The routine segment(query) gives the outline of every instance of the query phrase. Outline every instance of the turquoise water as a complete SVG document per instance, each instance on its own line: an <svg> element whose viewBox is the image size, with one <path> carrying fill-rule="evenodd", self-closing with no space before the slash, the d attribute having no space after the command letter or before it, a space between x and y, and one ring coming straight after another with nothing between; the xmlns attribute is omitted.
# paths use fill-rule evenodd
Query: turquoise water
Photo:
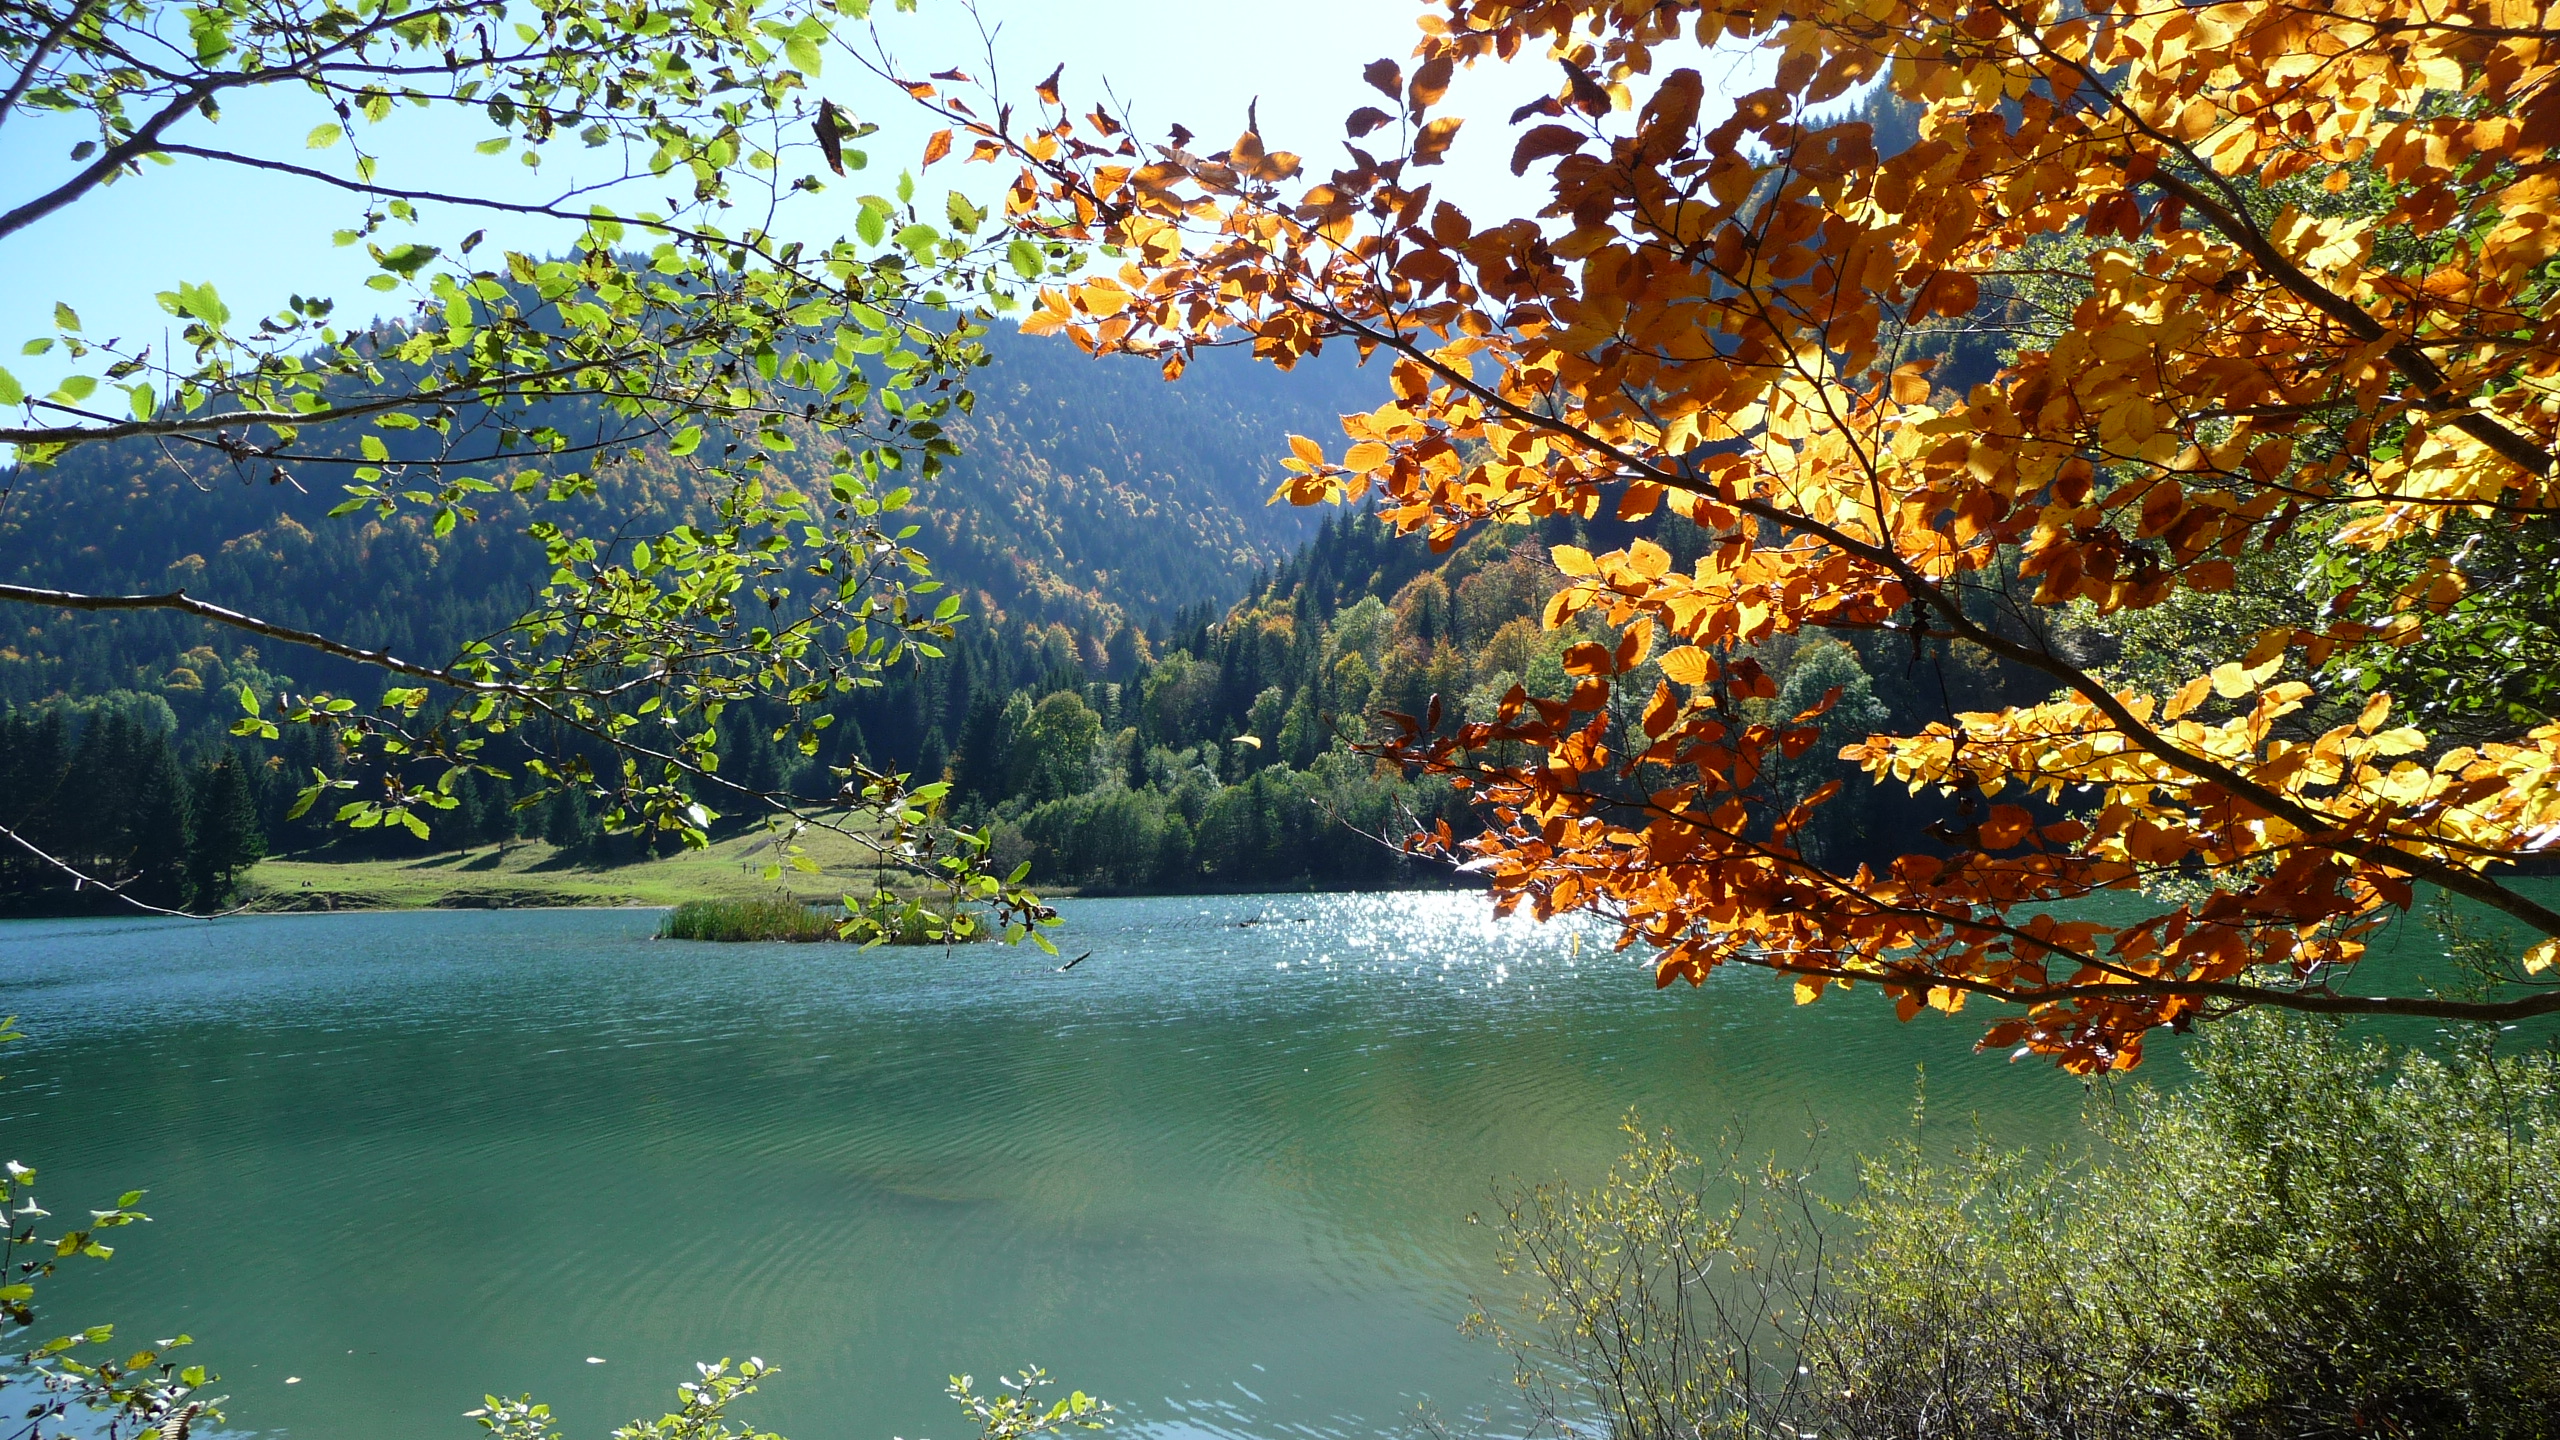
<svg viewBox="0 0 2560 1440"><path fill-rule="evenodd" d="M1737 1129L1748 1146L1797 1148L1817 1117L1834 1163L1903 1129L1923 1060L1933 1118L1981 1110L2002 1139L2060 1135L2082 1096L2067 1076L1968 1053L1973 1026L1931 1017L1906 1026L1865 995L1799 1009L1760 975L1656 992L1644 967L1560 926L1492 922L1472 895L1095 900L1068 905L1070 972L1029 951L904 952L652 942L655 912L431 913L254 917L211 923L26 922L0 926L0 1001L32 1034L5 1059L6 1153L42 1167L41 1197L60 1216L145 1185L156 1223L122 1232L117 1259L59 1287L49 1323L115 1322L128 1339L187 1330L223 1376L235 1428L289 1436L464 1439L482 1393L535 1391L578 1437L665 1407L692 1360L760 1354L784 1370L746 1417L798 1440L967 1437L940 1388L955 1370L987 1378L1031 1360L1122 1407L1125 1434L1311 1438L1401 1431L1424 1402L1457 1419L1503 1403L1503 1357L1456 1332L1470 1292L1499 1293L1482 1214L1497 1181L1597 1174L1630 1106L1702 1143Z"/></svg>

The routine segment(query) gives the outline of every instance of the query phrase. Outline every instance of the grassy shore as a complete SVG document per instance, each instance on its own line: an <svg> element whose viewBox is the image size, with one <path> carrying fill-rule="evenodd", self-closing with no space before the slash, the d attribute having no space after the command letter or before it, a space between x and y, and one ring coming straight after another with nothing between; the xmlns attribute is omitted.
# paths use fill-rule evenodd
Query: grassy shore
<svg viewBox="0 0 2560 1440"><path fill-rule="evenodd" d="M451 908L515 908L539 906L673 906L692 900L755 900L783 894L805 903L832 904L848 890L868 890L873 878L870 850L844 837L813 830L801 842L821 870L814 874L785 867L779 881L764 875L773 858L771 836L754 829L699 851L596 868L563 860L548 844L531 840L404 859L344 860L290 856L263 861L249 873L246 901L253 909L271 910Z"/></svg>

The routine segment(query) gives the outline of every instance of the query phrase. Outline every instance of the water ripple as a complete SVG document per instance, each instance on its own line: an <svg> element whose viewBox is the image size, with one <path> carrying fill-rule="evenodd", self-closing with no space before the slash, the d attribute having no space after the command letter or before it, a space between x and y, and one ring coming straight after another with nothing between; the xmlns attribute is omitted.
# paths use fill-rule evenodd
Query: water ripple
<svg viewBox="0 0 2560 1440"><path fill-rule="evenodd" d="M909 952L654 943L646 912L456 913L0 924L0 984L31 1034L0 1086L12 1153L39 1165L57 1211L146 1184L154 1216L114 1265L66 1284L56 1317L199 1335L244 1428L280 1436L464 1437L457 1414L488 1390L540 1392L578 1433L663 1409L691 1360L760 1353L785 1367L751 1419L802 1439L955 1433L942 1377L1040 1362L1068 1382L1113 1398L1146 1440L1331 1440L1407 1430L1419 1403L1449 1415L1506 1404L1503 1358L1455 1334L1469 1291L1490 1287L1488 1233L1465 1222L1500 1180L1597 1173L1630 1106L1703 1142L1737 1127L1759 1144L1789 1142L1818 1113L1847 1149L1893 1131L1925 1057L1934 1109L1990 1108L2031 1132L2068 1114L2077 1092L2052 1074L1975 1060L1949 1025L1898 1026L1873 1006L1795 1007L1749 981L1664 993L1592 930L1492 917L1480 896L1232 896L1068 903L1073 972L1021 951Z"/></svg>

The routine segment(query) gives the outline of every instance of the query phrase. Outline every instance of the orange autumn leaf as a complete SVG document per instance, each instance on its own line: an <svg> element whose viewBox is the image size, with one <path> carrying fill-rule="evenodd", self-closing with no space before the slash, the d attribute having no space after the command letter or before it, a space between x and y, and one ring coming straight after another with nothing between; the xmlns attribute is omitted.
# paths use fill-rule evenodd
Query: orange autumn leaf
<svg viewBox="0 0 2560 1440"><path fill-rule="evenodd" d="M1487 827L1415 837L1415 850L1467 863L1506 909L1603 915L1667 984L1735 964L1776 971L1802 999L1882 992L1908 1017L1974 1008L1981 1039L2095 1074L2136 1064L2148 1032L2256 1005L2506 1020L2560 1009L2560 992L2523 983L2556 952L2560 914L2512 881L2519 864L2560 848L2560 724L2546 716L2452 737L2357 683L2382 650L2422 654L2435 627L2483 596L2458 535L2552 523L2560 488L2560 8L2543 0L2335 0L2312 5L1704 0L1440 0L1405 63L1379 59L1361 74L1409 117L1358 111L1350 162L1320 177L1279 176L1258 132L1218 160L1138 145L1117 122L1007 132L942 111L1021 163L1008 221L1032 239L1125 247L1132 261L1109 299L1035 308L1030 326L1171 361L1226 343L1287 367L1343 345L1388 364L1392 402L1345 420L1346 466L1380 491L1389 523L1442 549L1483 525L1560 517L1621 538L1551 548L1570 691L1460 726L1408 730L1381 758L1466 783ZM1826 636L1879 637L1921 659L2012 677L2003 701L1870 735L1842 711L1791 720L1762 664ZM2514 987L2477 1002L2343 989L2369 930L2428 885L2466 897L2522 925ZM1528 54L1560 57L1562 76L1511 115L1506 159L1546 192L1513 212L1474 213L1429 188L1462 122L1439 112L1460 69ZM1939 818L1853 860L1810 853L1801 837L1840 789L1779 786L1789 755L1834 754ZM2157 687L2124 684L2065 632L2199 598L2230 607L2230 630ZM2254 559L2310 523L2335 567L2397 566L2352 606L2271 627L2242 607ZM1768 83L1725 101L1695 63L1697 36L1766 50ZM1315 442L1294 441L1286 499L1316 504L1346 488ZM1872 76L1895 128L1832 103ZM2005 360L1949 341L1997 332Z"/></svg>

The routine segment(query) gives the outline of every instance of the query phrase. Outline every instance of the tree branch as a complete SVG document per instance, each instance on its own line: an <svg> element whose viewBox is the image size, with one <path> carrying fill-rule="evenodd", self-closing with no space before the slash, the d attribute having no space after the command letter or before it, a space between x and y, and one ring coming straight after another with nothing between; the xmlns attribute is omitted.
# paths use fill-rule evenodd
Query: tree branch
<svg viewBox="0 0 2560 1440"><path fill-rule="evenodd" d="M1694 494L1821 540L1892 573L1912 597L1942 615L1953 635L2053 677L2089 702L2138 747L2193 778L2215 784L2311 835L2337 835L2337 849L2488 904L2548 935L2560 936L2560 914L2470 870L2344 834L2340 820L2289 798L2212 759L2186 751L2140 721L2107 687L2078 667L2040 649L2007 639L1970 619L1957 599L1886 545L1868 543L1813 518L1764 501L1723 494L1677 472L1665 470L1559 416L1537 412L1442 361L1397 331L1385 330L1284 290L1278 297L1371 342L1412 359L1511 418L1584 445L1650 483Z"/></svg>
<svg viewBox="0 0 2560 1440"><path fill-rule="evenodd" d="M0 602L86 612L173 611L409 677L472 693L511 695L533 694L529 687L473 678L448 669L412 663L384 651L350 645L314 632L288 627L189 597L183 590L162 594L100 595L0 584Z"/></svg>
<svg viewBox="0 0 2560 1440"><path fill-rule="evenodd" d="M2342 325L2359 340L2370 343L2385 339L2390 332L2360 307L2317 282L2274 247L2255 226L2245 224L2195 185L2167 171L2155 171L2146 181L2200 213L2290 293ZM2477 411L2466 410L2448 422L2536 478L2551 476L2555 467L2554 456L2534 440ZM2436 406L2449 407L2466 403L2452 388L2442 369L2413 339L2399 338L2385 353L2395 367Z"/></svg>
<svg viewBox="0 0 2560 1440"><path fill-rule="evenodd" d="M4 124L30 87L45 61L60 43L101 0L78 0L36 46L29 55L20 73L5 94L0 94L0 124Z"/></svg>

